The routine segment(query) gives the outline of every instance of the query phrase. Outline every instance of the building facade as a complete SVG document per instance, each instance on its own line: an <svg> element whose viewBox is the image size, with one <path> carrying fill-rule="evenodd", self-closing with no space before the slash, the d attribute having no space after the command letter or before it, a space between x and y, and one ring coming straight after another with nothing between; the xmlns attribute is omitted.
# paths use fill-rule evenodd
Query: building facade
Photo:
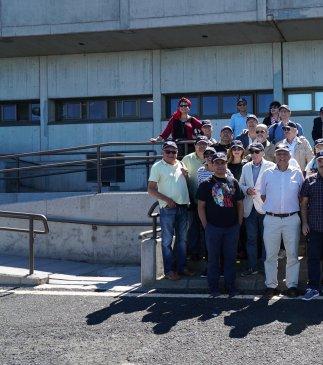
<svg viewBox="0 0 323 365"><path fill-rule="evenodd" d="M68 0L0 0L0 144L0 154L45 150L116 141L145 141L159 134L175 106L178 96L189 96L193 102L192 113L213 122L216 139L220 129L235 110L236 96L245 96L248 100L249 110L263 118L271 101L276 100L291 105L293 119L303 125L305 135L311 141L312 120L323 103L323 1L315 0L248 0L242 1L196 0ZM75 173L31 182L40 188L46 183L46 190L90 190L93 183L87 173ZM121 189L144 189L146 185L146 167L131 166L119 174L119 178L114 177L116 185ZM125 149L121 146L114 150L122 154ZM138 146L128 148L138 151Z"/></svg>

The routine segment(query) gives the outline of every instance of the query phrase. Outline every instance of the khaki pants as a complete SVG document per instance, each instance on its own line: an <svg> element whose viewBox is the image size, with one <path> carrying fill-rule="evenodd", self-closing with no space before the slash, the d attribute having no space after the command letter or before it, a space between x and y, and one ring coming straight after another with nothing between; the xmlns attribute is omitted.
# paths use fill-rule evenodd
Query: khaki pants
<svg viewBox="0 0 323 365"><path fill-rule="evenodd" d="M265 269L266 280L265 283L268 288L276 288L278 285L277 275L278 269L278 254L280 249L281 237L283 238L287 258L286 269L286 288L297 287L298 283L299 271L300 264L298 260L298 252L300 233L300 219L298 214L293 215L285 218L275 217L268 215L265 216L264 221L264 243L266 252Z"/></svg>

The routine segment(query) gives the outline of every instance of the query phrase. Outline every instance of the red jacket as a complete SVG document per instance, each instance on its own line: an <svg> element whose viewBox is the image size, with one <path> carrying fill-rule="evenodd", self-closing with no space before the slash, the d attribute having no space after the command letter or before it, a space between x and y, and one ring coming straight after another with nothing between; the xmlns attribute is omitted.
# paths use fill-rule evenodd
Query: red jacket
<svg viewBox="0 0 323 365"><path fill-rule="evenodd" d="M189 140L194 139L195 135L195 129L201 130L202 123L195 117L190 117L185 123L185 124L179 119L173 116L172 116L163 132L160 135L164 140L168 138L170 134L172 135L172 139L174 140L179 139L187 139Z"/></svg>

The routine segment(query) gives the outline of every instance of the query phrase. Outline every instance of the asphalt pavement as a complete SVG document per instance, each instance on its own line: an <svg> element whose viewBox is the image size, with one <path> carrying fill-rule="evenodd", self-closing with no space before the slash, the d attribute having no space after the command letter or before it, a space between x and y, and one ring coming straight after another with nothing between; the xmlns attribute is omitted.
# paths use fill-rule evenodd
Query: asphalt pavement
<svg viewBox="0 0 323 365"><path fill-rule="evenodd" d="M0 291L1 332L0 341L0 364L173 364L317 364L322 365L323 353L323 303L322 299L305 302L299 299L293 300L276 297L269 301L259 297L238 298L230 299L224 297L211 299L204 295L199 296L131 293L115 297L112 292L83 292L45 290L3 287Z"/></svg>

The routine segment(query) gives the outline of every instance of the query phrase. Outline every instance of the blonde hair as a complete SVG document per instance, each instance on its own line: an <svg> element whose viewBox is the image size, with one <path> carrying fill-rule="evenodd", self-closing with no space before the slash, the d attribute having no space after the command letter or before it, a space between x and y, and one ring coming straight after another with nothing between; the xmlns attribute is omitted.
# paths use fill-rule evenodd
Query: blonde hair
<svg viewBox="0 0 323 365"><path fill-rule="evenodd" d="M234 157L232 151L232 147L230 147L227 153L227 163L232 163L234 161ZM244 152L246 152L242 149L240 149L241 151L241 163L244 157Z"/></svg>

